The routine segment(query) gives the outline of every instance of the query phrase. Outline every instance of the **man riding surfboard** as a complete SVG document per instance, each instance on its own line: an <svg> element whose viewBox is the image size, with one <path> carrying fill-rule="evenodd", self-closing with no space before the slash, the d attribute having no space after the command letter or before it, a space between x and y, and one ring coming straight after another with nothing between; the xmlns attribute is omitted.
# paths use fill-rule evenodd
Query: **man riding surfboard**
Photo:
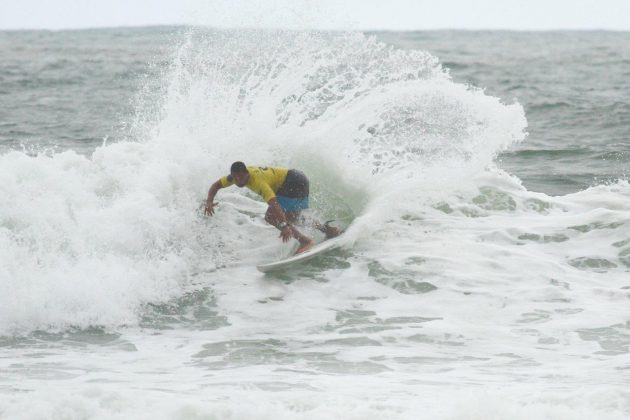
<svg viewBox="0 0 630 420"><path fill-rule="evenodd" d="M234 184L241 188L245 186L261 196L268 205L265 217L266 221L280 230L280 236L285 243L293 237L301 244L295 254L306 251L314 245L314 241L300 232L294 225L300 220L301 212L309 207L309 181L305 174L298 170L279 167L269 167L247 166L241 161L232 163L230 170L230 174L219 179L209 189L205 210L205 214L210 216L214 214L214 199L219 189L227 187ZM341 232L335 227L314 221L313 225L319 230L326 234L327 238L338 236Z"/></svg>

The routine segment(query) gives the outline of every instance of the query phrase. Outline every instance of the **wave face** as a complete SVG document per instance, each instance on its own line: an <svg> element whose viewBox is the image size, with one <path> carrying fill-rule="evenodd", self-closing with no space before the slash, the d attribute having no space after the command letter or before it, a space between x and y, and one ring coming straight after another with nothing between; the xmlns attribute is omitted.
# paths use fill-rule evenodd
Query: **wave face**
<svg viewBox="0 0 630 420"><path fill-rule="evenodd" d="M626 418L630 396L619 374L627 369L630 250L630 185L622 179L556 197L527 189L518 177L503 170L496 157L524 141L528 122L520 103L507 104L477 88L455 82L436 57L417 48L402 51L361 33L192 30L187 31L164 66L151 67L115 140L79 150L68 146L55 150L6 148L0 158L0 344L7 352L7 392L0 393L0 416L67 418L410 418L466 419L488 417L558 419L579 417ZM290 249L261 218L267 206L250 192L233 187L219 191L217 215L207 219L201 210L208 187L238 159L250 164L289 166L305 170L312 182L312 215L348 226L345 246L291 272L262 276L253 266L289 253ZM61 384L51 396L47 384L51 377Z"/></svg>
<svg viewBox="0 0 630 420"><path fill-rule="evenodd" d="M31 157L18 151L2 155L3 181L2 233L5 289L1 330L12 331L136 323L140 304L173 298L186 289L201 253L218 254L217 243L203 236L222 227L202 219L196 210L210 182L224 173L234 159L254 164L274 164L305 168L316 184L316 207L325 208L328 195L341 196L350 190L356 201L335 200L327 206L348 207L359 215L368 202L379 198L378 185L396 183L390 179L424 174L416 186L435 184L448 167L462 172L450 178L453 184L488 165L497 152L522 139L525 122L520 105L507 106L477 90L453 83L431 55L421 51L401 52L360 34L271 33L255 32L192 32L179 48L169 71L164 74L165 93L158 106L150 106L136 115L136 122L130 131L136 140L97 147L90 158L68 151Z"/></svg>

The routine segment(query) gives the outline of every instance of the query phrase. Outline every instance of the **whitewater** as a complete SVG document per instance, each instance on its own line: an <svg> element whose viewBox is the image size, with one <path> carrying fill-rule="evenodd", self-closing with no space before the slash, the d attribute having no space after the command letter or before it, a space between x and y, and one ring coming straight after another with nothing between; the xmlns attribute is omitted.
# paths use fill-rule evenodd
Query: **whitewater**
<svg viewBox="0 0 630 420"><path fill-rule="evenodd" d="M0 46L13 61L3 67L4 95L45 107L3 121L0 151L0 417L8 419L554 419L626 419L630 413L630 274L630 185L623 171L615 169L605 180L558 194L530 188L501 162L531 141L524 105L454 79L447 65L425 48L402 48L371 34L181 28L166 35L154 29L128 33L123 30L87 31L83 34L116 51L118 71L125 72L125 60L143 68L142 78L121 77L126 88L101 83L94 106L75 88L103 76L95 70L115 65L86 53L94 47L68 46L77 33L4 33ZM215 217L202 215L208 189L237 159L253 165L275 165L301 169L311 178L311 213L348 228L342 247L287 272L263 275L254 265L277 259L290 249L262 219L267 206L251 192L236 188L220 190ZM34 36L54 42L69 56L56 61L52 43L39 69L12 44L31 43ZM606 146L617 150L613 165L627 168L629 136L615 136ZM162 54L136 64L143 44L168 38ZM37 126L28 117L37 111L68 123ZM133 90L127 108L109 111L105 103L115 103ZM30 98L18 96L29 88L38 93ZM3 115L17 116L4 102ZM103 134L102 138L88 139L90 130ZM629 118L620 107L617 122ZM68 128L87 121L91 128ZM402 43L407 35L387 35ZM64 77L68 65L78 74Z"/></svg>

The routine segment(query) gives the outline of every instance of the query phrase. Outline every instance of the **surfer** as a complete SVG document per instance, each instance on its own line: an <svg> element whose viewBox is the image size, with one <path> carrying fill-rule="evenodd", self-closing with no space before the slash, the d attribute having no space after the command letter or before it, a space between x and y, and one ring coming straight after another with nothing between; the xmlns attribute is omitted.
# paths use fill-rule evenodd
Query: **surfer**
<svg viewBox="0 0 630 420"><path fill-rule="evenodd" d="M279 167L269 167L247 166L241 161L232 163L230 170L230 174L219 179L210 188L204 213L210 216L214 214L214 199L219 189L235 184L241 188L245 186L261 196L268 205L264 220L281 231L279 236L285 242L289 241L293 236L300 244L296 254L306 251L315 244L313 240L300 232L294 225L299 222L304 222L301 212L309 207L309 181L305 174L298 170ZM341 233L339 229L326 223L322 224L317 221L313 220L313 226L324 233L328 239L337 236Z"/></svg>

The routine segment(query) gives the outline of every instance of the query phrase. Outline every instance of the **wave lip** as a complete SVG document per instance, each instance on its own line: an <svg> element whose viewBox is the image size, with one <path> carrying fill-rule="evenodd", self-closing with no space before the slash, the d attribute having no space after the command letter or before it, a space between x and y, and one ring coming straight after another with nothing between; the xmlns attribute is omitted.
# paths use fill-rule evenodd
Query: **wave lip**
<svg viewBox="0 0 630 420"><path fill-rule="evenodd" d="M277 164L305 169L313 177L317 211L336 219L339 211L360 216L364 223L382 223L379 204L392 194L430 186L444 191L487 166L498 152L523 139L526 122L520 104L506 105L477 89L453 83L436 58L423 51L402 51L357 33L193 30L187 34L174 54L169 70L148 83L165 93L156 101L141 86L129 140L99 147L89 158L67 151L30 156L16 151L1 155L3 204L0 208L0 238L3 263L0 331L6 333L74 327L134 325L144 304L163 302L196 287L193 274L221 266L225 259L237 259L241 248L228 241L236 228L252 241L243 247L267 240L269 232L254 219L244 220L238 204L209 221L196 212L210 182L225 173L230 162L240 159L252 164ZM383 187L402 179L407 181L383 194ZM223 195L228 204L239 194L232 191ZM330 197L341 197L340 205L329 206ZM247 208L258 209L257 204L248 198Z"/></svg>

